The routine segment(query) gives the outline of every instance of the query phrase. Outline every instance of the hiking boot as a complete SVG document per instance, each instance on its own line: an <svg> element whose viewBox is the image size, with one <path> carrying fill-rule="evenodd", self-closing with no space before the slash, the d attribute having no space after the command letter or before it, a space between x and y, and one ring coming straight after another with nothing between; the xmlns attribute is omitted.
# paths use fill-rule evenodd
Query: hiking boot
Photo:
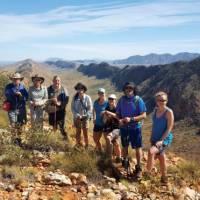
<svg viewBox="0 0 200 200"><path fill-rule="evenodd" d="M117 163L121 163L122 160L121 157L116 157L115 162Z"/></svg>
<svg viewBox="0 0 200 200"><path fill-rule="evenodd" d="M130 166L129 160L130 159L126 158L122 160L122 166L126 169L128 169Z"/></svg>
<svg viewBox="0 0 200 200"><path fill-rule="evenodd" d="M161 176L161 181L160 179L161 185L166 186L168 183L168 177L166 176Z"/></svg>
<svg viewBox="0 0 200 200"><path fill-rule="evenodd" d="M140 165L135 165L135 176L138 180L139 179L142 177L142 170Z"/></svg>
<svg viewBox="0 0 200 200"><path fill-rule="evenodd" d="M14 140L14 144L20 147L22 147L22 145L21 138L17 138Z"/></svg>

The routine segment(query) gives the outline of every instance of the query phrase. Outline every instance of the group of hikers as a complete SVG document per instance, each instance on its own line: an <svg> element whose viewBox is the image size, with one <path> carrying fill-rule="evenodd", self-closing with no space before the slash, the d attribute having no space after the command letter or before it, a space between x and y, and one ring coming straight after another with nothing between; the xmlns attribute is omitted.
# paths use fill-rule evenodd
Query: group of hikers
<svg viewBox="0 0 200 200"><path fill-rule="evenodd" d="M136 178L141 178L142 174L141 160L142 158L142 129L143 121L146 117L146 113L147 109L143 100L137 93L135 85L129 82L125 83L123 87L123 95L117 100L116 94L110 94L106 99L106 92L104 88L99 88L97 92L98 98L92 103L91 97L87 93L87 88L84 84L79 82L74 87L76 92L72 99L71 106L71 110L73 114L73 121L76 132L76 146L80 147L83 146L87 148L89 144L88 135L89 121L93 119L93 138L97 152L102 152L101 137L104 136L106 143L106 154L110 160L115 159L115 162L122 163L123 167L127 168L129 164L128 148L130 143L132 149L135 149L137 162L134 173ZM44 114L46 111L49 116L49 123L55 130L59 127L61 133L64 139L68 141L68 136L65 130L65 109L69 99L68 91L62 86L60 76L53 76L53 84L47 88L43 86L44 78L38 75L32 77L33 86L27 91L22 82L23 78L18 72L9 78L13 82L6 86L5 91L6 100L4 103L4 108L8 113L11 127L15 128L20 132L23 125L27 122L26 107L26 101L29 101L32 129L43 128ZM154 161L158 158L160 162L161 183L167 183L167 170L165 150L171 144L173 137L172 131L174 120L173 111L167 106L168 96L166 92L160 91L155 94L155 100L156 106L152 116L152 128L150 140L151 146L148 152L147 168L145 174L149 176L154 165ZM16 142L21 143L20 137L16 137ZM84 146L81 137L81 133L83 133L84 139Z"/></svg>

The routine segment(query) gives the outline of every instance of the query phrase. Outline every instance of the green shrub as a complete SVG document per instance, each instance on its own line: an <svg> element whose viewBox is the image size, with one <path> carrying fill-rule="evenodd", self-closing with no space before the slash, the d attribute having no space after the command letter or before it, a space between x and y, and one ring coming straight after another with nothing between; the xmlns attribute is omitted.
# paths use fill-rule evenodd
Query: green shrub
<svg viewBox="0 0 200 200"><path fill-rule="evenodd" d="M98 169L98 164L97 166L98 160L99 159L96 154L96 153L92 151L88 151L84 150L85 151L79 151L72 149L71 150L67 152L64 154L58 154L53 156L52 161L51 168L56 169L61 169L68 173L71 172L83 173L84 174L89 178L93 179L94 180L98 179L101 175Z"/></svg>

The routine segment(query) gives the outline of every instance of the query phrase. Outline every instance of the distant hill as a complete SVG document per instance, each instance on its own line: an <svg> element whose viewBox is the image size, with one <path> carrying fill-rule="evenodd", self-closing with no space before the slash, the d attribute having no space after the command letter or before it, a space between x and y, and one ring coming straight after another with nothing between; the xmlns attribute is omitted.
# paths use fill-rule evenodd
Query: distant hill
<svg viewBox="0 0 200 200"><path fill-rule="evenodd" d="M81 66L77 70L89 76L95 76L102 79L105 78L110 78L113 84L120 90L121 90L124 83L128 81L133 82L137 85L140 95L142 95L147 105L149 113L153 110L155 104L153 95L159 90L165 90L169 95L169 99L170 107L175 111L175 115L177 120L187 118L191 120L200 124L200 83L200 57L199 57L189 62L185 61L181 61L169 64L163 65L156 65L148 67L140 65L141 66L127 66L122 69L117 68L104 63L102 68L102 64L96 65Z"/></svg>
<svg viewBox="0 0 200 200"><path fill-rule="evenodd" d="M88 76L95 76L100 79L109 78L111 78L116 72L120 71L120 69L116 67L110 65L107 63L103 62L99 64L97 64L93 63L88 65L82 65L84 64L80 65L80 66L77 70Z"/></svg>
<svg viewBox="0 0 200 200"><path fill-rule="evenodd" d="M115 60L111 63L113 64L135 65L152 65L163 64L167 64L172 63L178 61L190 61L200 56L200 54L196 53L192 53L182 52L184 53L179 53L174 55L170 54L154 54L154 53L143 56L138 55L132 56L129 57L125 59Z"/></svg>
<svg viewBox="0 0 200 200"><path fill-rule="evenodd" d="M51 60L53 61L49 60L45 61L46 64L56 67L64 69L73 69L77 67L75 66L77 66L75 62L67 61L58 59L56 60Z"/></svg>

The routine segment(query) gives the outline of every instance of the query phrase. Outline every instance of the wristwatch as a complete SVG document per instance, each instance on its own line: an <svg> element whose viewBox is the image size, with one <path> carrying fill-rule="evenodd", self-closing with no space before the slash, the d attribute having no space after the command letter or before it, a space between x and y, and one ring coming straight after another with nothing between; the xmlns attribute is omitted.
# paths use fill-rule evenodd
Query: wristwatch
<svg viewBox="0 0 200 200"><path fill-rule="evenodd" d="M134 122L135 121L133 116L132 118L131 116L130 121L130 122Z"/></svg>

